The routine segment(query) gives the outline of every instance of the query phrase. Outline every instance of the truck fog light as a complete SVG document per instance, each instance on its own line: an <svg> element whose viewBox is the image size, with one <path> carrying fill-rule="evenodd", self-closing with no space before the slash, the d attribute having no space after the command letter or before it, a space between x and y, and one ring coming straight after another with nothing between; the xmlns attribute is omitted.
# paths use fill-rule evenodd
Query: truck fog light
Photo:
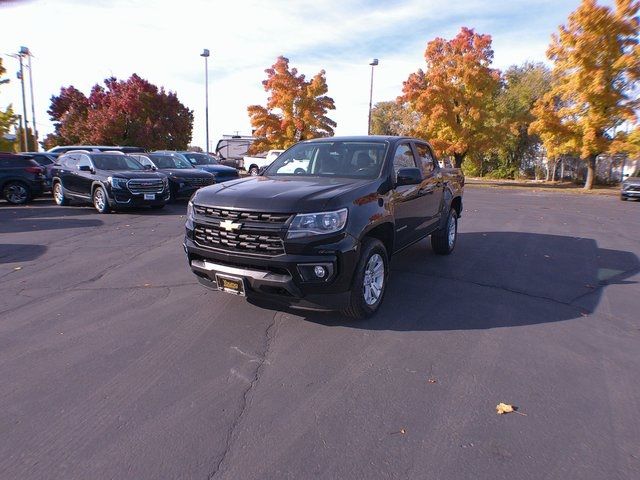
<svg viewBox="0 0 640 480"><path fill-rule="evenodd" d="M314 268L314 274L319 278L324 278L326 274L326 270L325 267L318 265L317 264Z"/></svg>

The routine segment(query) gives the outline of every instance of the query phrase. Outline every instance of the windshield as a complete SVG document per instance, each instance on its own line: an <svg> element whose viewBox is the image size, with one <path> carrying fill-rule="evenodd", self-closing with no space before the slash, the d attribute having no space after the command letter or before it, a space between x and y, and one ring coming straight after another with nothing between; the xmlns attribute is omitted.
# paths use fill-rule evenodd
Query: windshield
<svg viewBox="0 0 640 480"><path fill-rule="evenodd" d="M91 157L96 168L102 170L142 170L145 168L138 161L131 157L124 155L112 155L104 154L102 155L95 155Z"/></svg>
<svg viewBox="0 0 640 480"><path fill-rule="evenodd" d="M194 153L191 152L182 154L194 165L210 165L217 164L217 160L213 157L204 153Z"/></svg>
<svg viewBox="0 0 640 480"><path fill-rule="evenodd" d="M177 156L167 155L148 155L158 169L192 169L193 167L189 162Z"/></svg>
<svg viewBox="0 0 640 480"><path fill-rule="evenodd" d="M387 142L334 141L336 142L321 141L323 142L307 142L298 144L281 154L266 170L264 175L271 176L297 176L362 178L372 179L379 176L386 152Z"/></svg>

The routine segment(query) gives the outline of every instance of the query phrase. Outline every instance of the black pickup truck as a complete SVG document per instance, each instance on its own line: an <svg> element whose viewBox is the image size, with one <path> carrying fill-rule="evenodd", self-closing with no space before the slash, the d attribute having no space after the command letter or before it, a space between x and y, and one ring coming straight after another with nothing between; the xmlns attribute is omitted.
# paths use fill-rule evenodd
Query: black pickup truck
<svg viewBox="0 0 640 480"><path fill-rule="evenodd" d="M438 254L451 254L456 244L458 220L461 214L464 177L458 169L440 169L429 143L415 138L384 136L334 137L300 142L286 150L260 175L206 187L197 191L189 202L184 247L190 267L202 284L214 289L301 308L339 310L354 318L364 318L374 314L382 302L389 276L389 260L391 255L430 235L432 248Z"/></svg>

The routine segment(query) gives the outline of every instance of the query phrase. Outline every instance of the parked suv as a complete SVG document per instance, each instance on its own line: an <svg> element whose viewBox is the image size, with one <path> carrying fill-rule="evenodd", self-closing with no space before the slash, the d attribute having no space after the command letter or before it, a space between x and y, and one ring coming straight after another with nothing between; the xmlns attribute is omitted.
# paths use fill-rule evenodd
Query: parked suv
<svg viewBox="0 0 640 480"><path fill-rule="evenodd" d="M629 198L640 198L640 169L637 169L632 175L625 179L622 185L621 196L621 200L625 201Z"/></svg>
<svg viewBox="0 0 640 480"><path fill-rule="evenodd" d="M415 138L383 136L335 137L300 142L284 152L261 175L203 188L196 192L188 206L184 245L190 267L202 284L210 288L299 307L343 310L348 315L361 319L375 313L382 302L389 277L389 261L392 255L430 235L434 253L446 255L453 251L456 243L458 220L462 212L463 176L459 169L441 169L428 143Z"/></svg>
<svg viewBox="0 0 640 480"><path fill-rule="evenodd" d="M119 153L101 153L71 152L60 156L52 170L52 189L55 202L59 205L67 205L71 199L92 204L99 213L107 213L112 209L147 206L154 208L162 208L169 199L168 179L165 175L149 170L132 157Z"/></svg>
<svg viewBox="0 0 640 480"><path fill-rule="evenodd" d="M10 203L18 205L26 203L33 198L42 194L45 187L44 169L38 165L38 163L31 158L7 153L0 153L0 190L2 197Z"/></svg>
<svg viewBox="0 0 640 480"><path fill-rule="evenodd" d="M159 171L168 176L170 191L170 201L181 199L190 198L196 190L204 186L207 186L215 183L215 179L214 175L205 171L193 167L191 163L177 155L164 154L158 153L148 153L146 154L130 154L144 166L148 166L155 170Z"/></svg>
<svg viewBox="0 0 640 480"><path fill-rule="evenodd" d="M239 177L239 173L237 169L229 166L222 165L213 157L205 153L182 151L158 151L152 153L160 153L174 155L188 162L196 168L211 173L215 178L216 183L219 183L235 179Z"/></svg>
<svg viewBox="0 0 640 480"><path fill-rule="evenodd" d="M44 170L45 182L45 191L51 191L51 177L50 173L53 166L56 160L58 155L50 153L42 152L26 152L19 155L36 161Z"/></svg>
<svg viewBox="0 0 640 480"><path fill-rule="evenodd" d="M46 153L60 155L72 151L82 150L95 153L114 151L119 151L123 153L144 153L144 148L132 146L112 146L90 145L76 145L74 146L57 146L48 150Z"/></svg>

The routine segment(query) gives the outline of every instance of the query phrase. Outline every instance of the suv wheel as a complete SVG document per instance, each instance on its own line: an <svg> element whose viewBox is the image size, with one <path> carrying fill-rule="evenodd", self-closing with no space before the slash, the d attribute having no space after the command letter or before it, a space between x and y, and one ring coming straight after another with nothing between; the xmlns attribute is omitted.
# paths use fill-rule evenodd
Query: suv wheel
<svg viewBox="0 0 640 480"><path fill-rule="evenodd" d="M438 230L431 235L431 244L435 253L441 255L447 255L453 252L457 239L458 218L455 209L451 209L448 215L447 222L444 228Z"/></svg>
<svg viewBox="0 0 640 480"><path fill-rule="evenodd" d="M53 195L55 203L60 206L64 206L69 204L69 200L64 196L64 189L59 181L54 183L53 188Z"/></svg>
<svg viewBox="0 0 640 480"><path fill-rule="evenodd" d="M377 311L382 302L386 288L388 276L388 256L385 247L378 239L366 238L363 242L360 258L357 265L352 286L349 307L342 312L348 316L359 319L363 319L371 316Z"/></svg>
<svg viewBox="0 0 640 480"><path fill-rule="evenodd" d="M11 181L6 184L3 189L3 195L6 200L10 203L16 205L20 205L24 204L28 202L31 196L30 190L28 186L22 182L16 181Z"/></svg>
<svg viewBox="0 0 640 480"><path fill-rule="evenodd" d="M98 186L94 190L92 197L94 207L98 212L103 214L109 212L109 208L108 201L105 191L102 187Z"/></svg>

